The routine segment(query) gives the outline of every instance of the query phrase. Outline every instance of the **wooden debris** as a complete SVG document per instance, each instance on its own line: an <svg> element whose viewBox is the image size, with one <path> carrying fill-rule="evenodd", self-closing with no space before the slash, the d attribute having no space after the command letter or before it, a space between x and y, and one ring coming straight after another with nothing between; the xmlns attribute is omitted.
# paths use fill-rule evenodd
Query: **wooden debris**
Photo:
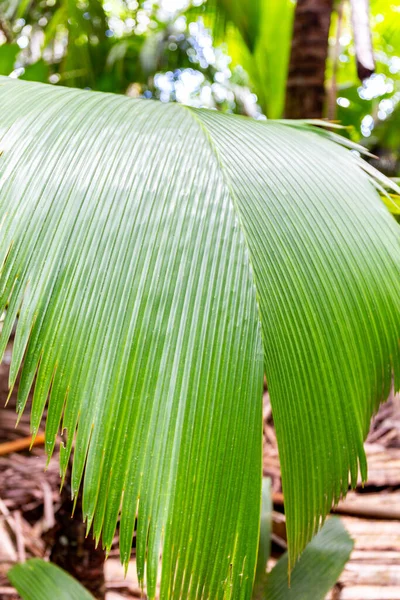
<svg viewBox="0 0 400 600"><path fill-rule="evenodd" d="M43 445L45 441L45 437L44 433L39 433L34 439L30 436L25 437L8 442L0 443L0 456L2 456L23 450L31 449L31 447Z"/></svg>
<svg viewBox="0 0 400 600"><path fill-rule="evenodd" d="M345 500L341 501L333 512L344 515L351 515L378 520L382 519L387 520L400 520L400 491L392 492L382 491L378 493L362 493L350 492Z"/></svg>

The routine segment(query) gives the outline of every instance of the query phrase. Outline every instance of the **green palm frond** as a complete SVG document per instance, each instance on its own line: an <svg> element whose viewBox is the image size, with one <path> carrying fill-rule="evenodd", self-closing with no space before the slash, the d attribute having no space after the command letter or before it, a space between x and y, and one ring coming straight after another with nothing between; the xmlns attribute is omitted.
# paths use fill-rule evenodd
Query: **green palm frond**
<svg viewBox="0 0 400 600"><path fill-rule="evenodd" d="M137 560L140 582L146 581L149 596L154 598L160 553L162 557L161 594L163 598L250 598L255 571L261 496L262 385L265 368L278 436L287 518L290 568L331 507L366 468L363 442L372 414L388 394L393 374L399 388L399 228L382 202L359 158L306 125L262 122L179 106L2 79L0 83L0 265L0 312L6 310L0 342L2 353L19 314L9 376L12 387L19 371L18 412L23 411L36 376L31 412L33 433L37 430L49 394L45 447L50 457L59 431L63 434L61 469L64 474L75 440L72 487L75 494L83 483L83 511L97 538L110 548L119 514L122 561L128 562L137 517Z"/></svg>
<svg viewBox="0 0 400 600"><path fill-rule="evenodd" d="M323 600L329 590L334 586L348 559L353 547L353 542L338 518L331 518L326 522L321 530L307 547L292 573L290 587L288 587L287 571L288 565L287 553L283 555L269 574L263 574L259 595L252 594L253 599L260 598L267 600ZM29 561L14 566L7 574L10 581L24 600L71 600L93 600L93 596L77 581L56 565L40 559L30 559ZM270 542L270 523L264 523L265 527L261 527L261 534L265 536L264 543L268 554ZM266 520L270 520L270 507L266 506ZM271 503L268 487L263 492L268 496L267 505ZM266 562L262 568L265 572Z"/></svg>

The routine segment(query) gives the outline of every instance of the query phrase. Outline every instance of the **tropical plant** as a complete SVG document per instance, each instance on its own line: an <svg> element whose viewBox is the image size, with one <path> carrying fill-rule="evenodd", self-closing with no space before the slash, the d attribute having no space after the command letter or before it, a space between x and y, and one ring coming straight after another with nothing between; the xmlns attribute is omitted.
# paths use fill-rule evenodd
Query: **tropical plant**
<svg viewBox="0 0 400 600"><path fill-rule="evenodd" d="M24 79L109 92L182 101L182 95L187 102L204 103L219 109L243 113L257 113L257 106L248 86L248 76L240 66L228 69L230 58L221 44L218 48L202 47L211 41L210 31L206 30L199 16L203 7L191 8L183 6L178 10L162 11L158 4L143 1L133 2L104 3L100 0L90 0L79 2L68 0L56 0L49 2L16 2L12 0L0 0L0 74Z"/></svg>
<svg viewBox="0 0 400 600"><path fill-rule="evenodd" d="M289 62L295 0L276 0L272 2L261 0L255 0L250 3L244 3L239 0L208 0L200 7L205 15L217 41L222 40L226 43L234 64L242 65L248 73L259 103L264 113L270 118L280 118L283 114L285 102L285 94ZM198 7L195 12L199 12Z"/></svg>
<svg viewBox="0 0 400 600"><path fill-rule="evenodd" d="M374 75L360 83L357 75L354 57L355 51L354 37L352 31L349 2L342 0L339 4L339 16L334 14L330 33L336 43L331 47L330 58L327 64L327 87L334 100L330 117L353 127L352 135L356 141L360 140L371 149L375 143L375 128L388 123L399 99L400 85L400 44L399 27L400 15L398 3L388 3L383 0L370 0L370 22L376 67ZM379 141L384 144L385 140L378 133ZM392 131L396 132L396 127L393 123Z"/></svg>
<svg viewBox="0 0 400 600"><path fill-rule="evenodd" d="M150 598L154 598L161 554L161 598L250 598L252 591L259 533L261 482L262 394L264 373L268 382L279 445L287 522L289 571L332 507L368 471L363 446L371 415L388 395L392 381L399 389L399 229L374 188L392 184L354 153L340 145L348 141L306 122L264 122L181 106L0 78L0 221L3 227L0 242L0 313L5 312L0 344L2 356L17 317L9 386L14 387L19 371L18 412L23 412L33 383L32 431L35 436L49 395L45 447L49 458L61 431L60 463L63 476L75 443L71 488L75 495L83 484L83 510L88 527L109 550L119 516L121 561L128 563L135 526L138 575Z"/></svg>
<svg viewBox="0 0 400 600"><path fill-rule="evenodd" d="M253 101L250 112L246 105L250 97L247 84L256 95L259 106L268 118L282 118L286 100L286 115L310 116L305 107L315 104L318 117L323 113L325 82L328 92L328 117L354 127L354 140L359 140L362 133L370 138L362 140L371 148L375 136L371 136L374 125L389 117L398 101L399 91L399 48L397 32L398 6L383 0L374 0L370 2L372 36L375 53L376 73L362 83L357 73L354 29L364 22L356 10L351 18L350 0L326 1L320 6L309 0L298 2L291 0L252 0L251 4L230 0L207 0L203 2L179 3L177 10L161 11L163 3L135 2L104 2L100 0L39 2L0 0L0 74L10 74L25 79L120 93L143 94L181 99L173 87L182 87L182 72L195 72L201 82L189 102L206 103L205 98L218 109L249 114L258 110ZM210 43L209 29L213 33L214 61L208 62L192 29L196 24ZM172 92L162 94L156 82L166 75ZM305 43L306 31L313 37L314 44ZM293 77L287 78L290 53ZM364 7L367 2L353 2L353 7ZM331 19L330 38L334 43L328 45L328 32ZM325 59L329 48L330 58L325 66ZM204 86L208 94L200 96ZM296 25L293 40L293 19Z"/></svg>
<svg viewBox="0 0 400 600"><path fill-rule="evenodd" d="M286 552L267 576L263 600L324 600L327 594L337 581L349 557L353 547L353 542L338 518L330 518L324 525L321 530L308 545L292 572L289 587L287 582L288 562L288 556Z"/></svg>
<svg viewBox="0 0 400 600"><path fill-rule="evenodd" d="M33 558L24 563L19 564L13 567L8 573L9 580L16 589L23 600L53 600L56 598L60 600L94 600L94 598L84 587L61 568L53 564L37 558Z"/></svg>
<svg viewBox="0 0 400 600"><path fill-rule="evenodd" d="M332 518L327 521L321 530L307 547L300 560L293 570L290 589L287 584L287 553L282 556L270 573L266 574L266 566L270 551L271 511L270 484L266 479L263 483L263 506L260 532L261 536L256 578L252 596L253 600L323 600L340 575L353 547L353 542L338 518ZM62 600L93 600L93 596L81 585L68 574L57 566L39 559L32 559L24 563L14 566L8 573L9 580L17 590L23 600L52 600L56 597Z"/></svg>

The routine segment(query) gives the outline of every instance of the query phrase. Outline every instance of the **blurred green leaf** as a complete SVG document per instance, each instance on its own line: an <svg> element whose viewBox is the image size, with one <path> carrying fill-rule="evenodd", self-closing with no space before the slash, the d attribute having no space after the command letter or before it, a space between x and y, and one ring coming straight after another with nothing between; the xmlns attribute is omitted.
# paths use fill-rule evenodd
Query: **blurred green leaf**
<svg viewBox="0 0 400 600"><path fill-rule="evenodd" d="M30 5L32 4L32 0L18 0L17 5L18 7L16 12L16 16L17 18L21 18L25 17L26 14L29 9Z"/></svg>
<svg viewBox="0 0 400 600"><path fill-rule="evenodd" d="M8 578L23 600L94 600L94 598L80 583L58 566L40 559L34 558L24 563L18 564L8 571Z"/></svg>
<svg viewBox="0 0 400 600"><path fill-rule="evenodd" d="M20 50L19 45L12 43L14 44L4 44L0 46L0 75L9 75L13 71L16 58Z"/></svg>
<svg viewBox="0 0 400 600"><path fill-rule="evenodd" d="M337 581L345 565L349 558L354 545L352 540L339 519L333 517L326 521L321 530L308 545L290 575L290 588L288 578L288 553L284 554L269 574L265 590L265 600L324 600L327 594Z"/></svg>
<svg viewBox="0 0 400 600"><path fill-rule="evenodd" d="M263 8L263 4L266 4L265 0L254 0L250 3L246 3L241 0L208 0L211 7L215 1L215 9L221 11L227 22L233 23L238 30L244 42L252 53L254 51L260 34L260 18Z"/></svg>
<svg viewBox="0 0 400 600"><path fill-rule="evenodd" d="M42 58L36 62L25 67L24 72L20 77L20 79L30 81L35 81L39 82L48 83L49 75L49 66Z"/></svg>
<svg viewBox="0 0 400 600"><path fill-rule="evenodd" d="M250 3L245 3L240 0L212 0L202 7L202 12L208 14L210 27L211 25L218 40L226 42L234 64L243 66L250 76L252 87L265 114L270 118L282 118L285 102L286 84L290 54L295 0L256 0Z"/></svg>

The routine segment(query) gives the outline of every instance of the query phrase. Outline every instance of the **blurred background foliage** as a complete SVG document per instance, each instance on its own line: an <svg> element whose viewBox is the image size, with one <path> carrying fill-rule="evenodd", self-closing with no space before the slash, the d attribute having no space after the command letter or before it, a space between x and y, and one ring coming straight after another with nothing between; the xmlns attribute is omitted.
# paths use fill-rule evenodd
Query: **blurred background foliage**
<svg viewBox="0 0 400 600"><path fill-rule="evenodd" d="M400 0L370 0L370 24L375 60L375 72L361 81L357 72L350 0L326 0L319 2L309 0L255 0L10 0L0 0L0 73L16 78L125 94L135 97L157 98L164 102L173 101L261 118L302 117L326 117L348 127L341 133L365 146L380 159L380 168L393 177L400 173ZM303 74L297 72L299 61L289 62L301 56L302 48L313 50L315 29L323 27L320 14L314 19L311 11L323 9L328 23L327 35L316 41L327 47L314 56L305 56L304 61L322 60L323 106L312 114L302 114L302 102L316 82L304 76L296 111L286 100ZM304 27L299 20L308 18L314 30ZM310 106L305 100L303 112Z"/></svg>

